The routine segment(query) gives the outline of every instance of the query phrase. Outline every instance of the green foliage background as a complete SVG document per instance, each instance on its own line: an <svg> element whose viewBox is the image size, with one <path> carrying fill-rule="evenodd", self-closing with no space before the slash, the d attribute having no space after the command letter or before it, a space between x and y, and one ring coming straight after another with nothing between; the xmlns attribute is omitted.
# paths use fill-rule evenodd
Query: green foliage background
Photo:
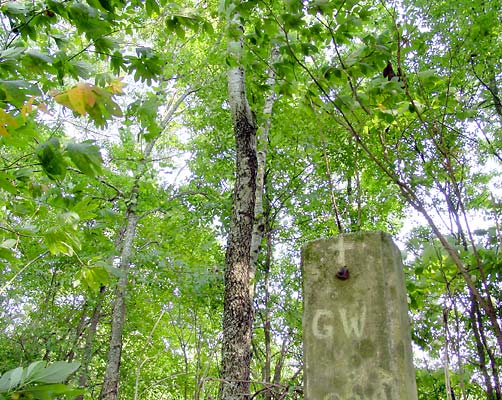
<svg viewBox="0 0 502 400"><path fill-rule="evenodd" d="M121 370L121 399L200 399L218 395L225 244L230 221L235 156L225 74L233 62L226 52L225 15L238 11L243 25L248 97L259 127L270 118L264 198L266 230L257 267L252 372L253 390L264 398L302 398L301 291L298 250L309 240L351 231L382 229L402 238L420 399L495 399L500 398L501 340L484 306L473 294L473 287L495 311L495 320L502 320L500 184L502 105L499 94L502 56L499 1L382 1L222 1L190 2L99 0L52 0L44 1L0 1L0 367L0 373L37 362L87 362L69 382L77 387L81 374L86 373L85 398L97 398L105 369L114 286L122 273L117 260L132 200L139 219L131 263ZM389 60L401 77L389 81L381 75ZM272 91L277 95L271 115L264 113L265 98ZM150 143L156 144L146 160L143 153ZM272 86L268 79L271 68L277 74ZM93 316L97 318L96 330L91 336ZM13 398L19 387L6 392Z"/></svg>

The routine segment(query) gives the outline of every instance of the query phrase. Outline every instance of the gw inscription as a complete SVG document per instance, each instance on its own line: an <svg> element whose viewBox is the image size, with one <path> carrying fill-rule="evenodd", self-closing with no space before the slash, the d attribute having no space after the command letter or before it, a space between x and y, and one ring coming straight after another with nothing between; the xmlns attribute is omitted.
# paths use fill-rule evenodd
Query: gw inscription
<svg viewBox="0 0 502 400"><path fill-rule="evenodd" d="M334 323L335 318L335 313L338 312L342 325L344 334L348 337L354 336L358 338L362 338L366 316L366 306L362 306L359 314L349 317L346 308L341 308L335 311L323 309L315 310L312 322L312 332L315 337L319 339L332 339L336 331L336 327Z"/></svg>
<svg viewBox="0 0 502 400"><path fill-rule="evenodd" d="M337 237L309 243L302 251L302 264L304 303L303 325L305 370L304 377L305 400L416 400L417 396L411 349L410 329L407 312L407 301L400 253L389 235L379 232L364 232L362 233L341 235Z"/></svg>

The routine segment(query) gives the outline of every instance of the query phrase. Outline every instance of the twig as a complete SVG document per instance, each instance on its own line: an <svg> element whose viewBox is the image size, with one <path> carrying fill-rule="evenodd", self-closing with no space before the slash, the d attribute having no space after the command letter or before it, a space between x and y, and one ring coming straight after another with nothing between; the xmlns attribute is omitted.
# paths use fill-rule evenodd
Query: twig
<svg viewBox="0 0 502 400"><path fill-rule="evenodd" d="M5 291L7 290L8 286L10 286L15 279L21 274L32 264L42 258L50 252L47 249L46 251L31 260L25 265L8 281L0 288L0 295Z"/></svg>

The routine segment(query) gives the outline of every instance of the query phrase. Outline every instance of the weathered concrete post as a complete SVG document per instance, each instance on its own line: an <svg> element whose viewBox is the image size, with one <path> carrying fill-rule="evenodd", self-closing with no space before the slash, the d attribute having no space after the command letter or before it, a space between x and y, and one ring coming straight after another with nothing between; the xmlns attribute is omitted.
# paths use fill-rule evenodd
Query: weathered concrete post
<svg viewBox="0 0 502 400"><path fill-rule="evenodd" d="M304 338L305 388L305 400L417 400L415 375L412 360L410 326L407 313L407 300L401 256L390 236L382 232L362 232L342 235L334 238L312 242L305 246L302 253L302 264L304 299L303 332Z"/></svg>

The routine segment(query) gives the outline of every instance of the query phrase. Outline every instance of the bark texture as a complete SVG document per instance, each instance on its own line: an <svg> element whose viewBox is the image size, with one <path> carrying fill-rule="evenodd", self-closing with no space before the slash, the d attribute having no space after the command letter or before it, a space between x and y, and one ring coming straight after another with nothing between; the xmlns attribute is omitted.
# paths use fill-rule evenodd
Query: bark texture
<svg viewBox="0 0 502 400"><path fill-rule="evenodd" d="M220 395L221 400L245 400L250 398L249 387L252 326L254 314L250 284L251 256L251 242L253 233L257 168L256 141L256 124L246 97L244 68L234 67L228 71L228 90L234 128L236 151L236 169L232 217L226 255L222 353L222 363ZM233 55L238 59L242 50L242 43L238 41L229 43L229 48L238 49Z"/></svg>
<svg viewBox="0 0 502 400"><path fill-rule="evenodd" d="M128 281L128 275L133 248L133 244L136 233L136 229L138 218L134 209L128 209L127 224L124 236L120 260L120 267L122 274L118 282L115 292L115 299L112 314L112 321L109 352L105 376L99 400L116 400L118 397L118 393L120 377L120 366L122 346L122 337L125 319L126 307L126 297Z"/></svg>
<svg viewBox="0 0 502 400"><path fill-rule="evenodd" d="M254 296L254 281L258 257L260 248L265 232L265 224L263 200L265 188L266 162L268 148L269 136L271 125L273 108L276 98L275 90L271 89L265 100L265 104L263 110L263 121L260 126L257 133L257 170L255 200L255 217L251 247L251 263L250 276L251 286L250 284L251 295ZM267 83L271 88L275 83L276 78L274 69L270 69ZM275 47L271 54L271 65L278 59L279 52Z"/></svg>

